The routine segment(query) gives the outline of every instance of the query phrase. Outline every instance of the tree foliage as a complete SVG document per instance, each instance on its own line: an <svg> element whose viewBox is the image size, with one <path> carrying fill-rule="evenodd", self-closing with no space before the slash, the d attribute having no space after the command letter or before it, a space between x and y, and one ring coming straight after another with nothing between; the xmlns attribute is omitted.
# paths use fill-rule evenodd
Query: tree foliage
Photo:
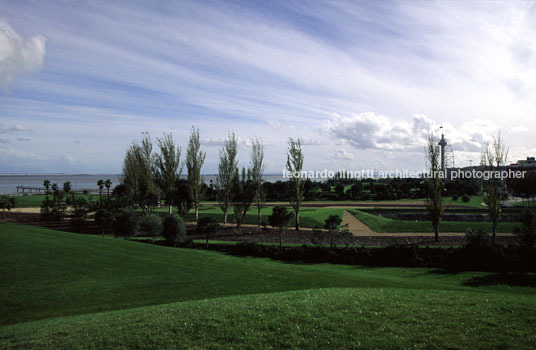
<svg viewBox="0 0 536 350"><path fill-rule="evenodd" d="M279 230L279 238L280 248L282 248L282 236L285 228L288 227L290 219L292 218L293 214L287 211L287 208L280 206L275 206L272 210L272 214L268 217L269 225L275 228L277 227Z"/></svg>
<svg viewBox="0 0 536 350"><path fill-rule="evenodd" d="M431 222L434 228L434 235L436 243L439 239L439 226L442 216L444 208L443 205L443 199L444 183L440 167L440 150L437 144L437 140L433 134L429 134L427 145L425 149L425 154L429 175L427 179L427 195L425 199L425 204L430 217Z"/></svg>
<svg viewBox="0 0 536 350"><path fill-rule="evenodd" d="M186 165L188 173L187 179L189 184L192 201L195 209L195 218L197 222L199 218L199 204L202 194L202 184L201 169L205 161L206 153L201 150L199 131L200 130L193 127L188 144L186 158Z"/></svg>
<svg viewBox="0 0 536 350"><path fill-rule="evenodd" d="M216 180L217 197L219 205L223 212L224 216L224 224L227 224L227 213L232 201L233 180L237 175L238 169L237 146L237 141L234 133L231 133L224 142L219 152L218 176Z"/></svg>
<svg viewBox="0 0 536 350"><path fill-rule="evenodd" d="M501 216L502 206L507 197L506 181L495 177L491 177L487 180L483 180L482 187L484 203L486 204L490 218L492 222L492 238L494 244L496 241L496 228ZM506 165L508 153L508 149L504 144L499 132L498 137L494 137L492 144L486 146L482 155L481 165L484 171L497 171Z"/></svg>
<svg viewBox="0 0 536 350"><path fill-rule="evenodd" d="M295 213L295 227L297 231L300 228L299 213L302 202L304 199L304 181L300 175L303 168L303 163L304 159L299 138L296 140L290 138L288 144L288 150L286 167L288 172L291 174L289 181L289 202Z"/></svg>
<svg viewBox="0 0 536 350"><path fill-rule="evenodd" d="M169 209L169 214L172 214L172 197L174 196L176 181L179 179L182 172L182 167L180 162L181 152L180 146L176 146L172 134L164 134L162 138L157 138L157 144L159 148L159 153L155 154L154 161L155 165L154 167L155 181L164 195L166 199Z"/></svg>
<svg viewBox="0 0 536 350"><path fill-rule="evenodd" d="M255 206L257 207L258 221L259 227L262 223L262 217L261 213L265 200L265 196L263 190L263 174L265 169L264 156L264 146L260 139L256 138L251 140L252 146L250 157L251 165L251 179L255 192L254 198Z"/></svg>

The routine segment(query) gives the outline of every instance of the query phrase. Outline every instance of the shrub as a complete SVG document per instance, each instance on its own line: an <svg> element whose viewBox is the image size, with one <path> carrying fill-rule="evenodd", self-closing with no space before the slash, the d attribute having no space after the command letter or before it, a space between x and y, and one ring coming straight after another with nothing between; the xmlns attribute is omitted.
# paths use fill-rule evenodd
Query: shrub
<svg viewBox="0 0 536 350"><path fill-rule="evenodd" d="M468 229L465 235L465 246L468 248L485 248L489 246L489 234L486 232L480 229L476 229L469 228L471 229Z"/></svg>
<svg viewBox="0 0 536 350"><path fill-rule="evenodd" d="M135 211L129 210L124 210L116 214L113 221L112 225L112 229L116 237L119 236L126 238L133 236L136 234L139 228L139 220L138 216Z"/></svg>
<svg viewBox="0 0 536 350"><path fill-rule="evenodd" d="M465 193L462 197L462 201L465 203L469 202L470 200L470 196L466 194Z"/></svg>
<svg viewBox="0 0 536 350"><path fill-rule="evenodd" d="M451 198L453 201L457 201L459 197L458 194L453 194L451 197Z"/></svg>
<svg viewBox="0 0 536 350"><path fill-rule="evenodd" d="M521 237L521 244L526 247L534 247L536 240L536 209L526 209L521 215L520 222L521 220L521 227L516 227L513 233Z"/></svg>
<svg viewBox="0 0 536 350"><path fill-rule="evenodd" d="M143 231L145 231L148 235L152 237L154 241L156 236L160 235L162 233L163 227L162 220L160 216L155 214L146 214L148 215L144 215L141 219L140 225Z"/></svg>
<svg viewBox="0 0 536 350"><path fill-rule="evenodd" d="M218 232L220 226L216 219L215 218L211 216L206 216L208 217L203 217L199 219L197 226L198 231L201 233L206 235L206 246L208 249L208 241L210 237Z"/></svg>
<svg viewBox="0 0 536 350"><path fill-rule="evenodd" d="M104 236L105 229L110 227L112 225L113 221L113 216L111 212L105 209L99 209L95 212L94 217L95 223L100 226L101 226L102 232L102 236Z"/></svg>
<svg viewBox="0 0 536 350"><path fill-rule="evenodd" d="M184 223L181 217L176 214L171 215L166 217L163 221L163 228L162 233L167 243L170 244L176 245L177 242L181 242L185 238L186 234L186 228Z"/></svg>

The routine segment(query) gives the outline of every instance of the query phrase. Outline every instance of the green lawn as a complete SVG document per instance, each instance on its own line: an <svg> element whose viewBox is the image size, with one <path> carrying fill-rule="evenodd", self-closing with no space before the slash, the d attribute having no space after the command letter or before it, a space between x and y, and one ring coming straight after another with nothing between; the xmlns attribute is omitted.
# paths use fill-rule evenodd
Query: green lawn
<svg viewBox="0 0 536 350"><path fill-rule="evenodd" d="M419 221L397 220L383 217L378 215L374 215L357 209L348 209L348 211L376 232L384 233L405 232L433 232L433 227L429 221ZM461 222L445 221L440 223L439 232L466 232L468 228L481 229L487 232L491 232L491 222ZM500 222L497 227L497 232L504 233L512 233L515 227L517 227L521 224L510 222Z"/></svg>
<svg viewBox="0 0 536 350"><path fill-rule="evenodd" d="M494 274L471 272L448 274L420 268L368 268L323 264L291 264L264 259L234 257L217 252L170 248L105 237L81 235L0 222L1 255L0 260L0 348L109 348L244 348L366 348L453 348L482 349L497 348L530 349L536 346L534 330L536 323L536 288L495 284L472 287L465 285L466 281L495 276ZM534 281L535 274L524 276Z"/></svg>
<svg viewBox="0 0 536 350"><path fill-rule="evenodd" d="M323 227L325 220L331 215L339 215L342 219L343 212L343 208L300 208L300 226L307 228L311 228L316 226ZM223 223L223 211L217 206L204 206L199 208L199 217L211 216L216 218L218 222ZM257 208L251 208L247 213L244 222L246 224L258 224ZM263 208L261 213L263 222L268 223L268 216L272 214L272 208ZM195 216L193 208L185 217L185 221L195 221ZM228 223L234 223L235 221L233 215L233 209L231 208L228 213ZM160 208L156 211L167 213L168 208ZM292 218L289 224L290 228L294 226L294 218ZM290 212L294 213L293 209L287 208Z"/></svg>
<svg viewBox="0 0 536 350"><path fill-rule="evenodd" d="M13 196L16 198L16 208L40 207L46 196L47 195L41 194L36 194L32 195ZM77 194L76 197L82 197L88 200L93 201L98 201L99 197L91 195ZM52 199L52 194L50 194L48 198Z"/></svg>

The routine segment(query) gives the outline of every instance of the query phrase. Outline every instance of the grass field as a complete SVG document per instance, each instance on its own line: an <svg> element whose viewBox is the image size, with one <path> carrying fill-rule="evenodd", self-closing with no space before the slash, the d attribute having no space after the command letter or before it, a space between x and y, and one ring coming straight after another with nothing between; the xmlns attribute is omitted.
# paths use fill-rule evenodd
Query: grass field
<svg viewBox="0 0 536 350"><path fill-rule="evenodd" d="M433 232L433 227L429 221L420 221L396 220L369 213L355 209L348 209L348 211L376 232L384 233L403 232ZM463 222L445 221L440 223L439 232L466 232L468 228L481 229L487 232L491 232L491 222ZM515 227L517 227L521 224L512 222L500 222L497 227L497 232L504 233L512 233Z"/></svg>
<svg viewBox="0 0 536 350"><path fill-rule="evenodd" d="M1 255L0 320L0 348L198 348L365 348L456 348L479 349L499 348L530 349L536 347L536 337L533 331L536 324L536 288L495 284L472 287L465 283L494 275L479 272L447 274L428 269L390 268L365 268L323 264L311 265L291 264L263 259L233 257L217 252L170 248L105 237L80 235L0 222Z"/></svg>
<svg viewBox="0 0 536 350"><path fill-rule="evenodd" d="M16 208L40 207L46 196L47 195L41 194L36 194L32 195L13 196L16 198ZM76 197L82 197L88 200L93 201L98 201L99 197L91 195L77 194ZM50 193L49 197L51 200L54 196Z"/></svg>
<svg viewBox="0 0 536 350"><path fill-rule="evenodd" d="M339 208L300 208L300 224L302 227L311 228L316 226L323 227L325 220L331 215L339 215L341 218L343 214L343 209ZM217 206L204 206L199 208L199 217L211 216L215 218L218 222L223 223L223 211ZM247 213L243 224L258 224L257 208L251 208ZM261 212L262 218L262 222L268 223L268 216L272 214L272 208L263 208ZM193 209L185 217L185 221L195 221L195 215ZM232 207L228 213L228 223L235 223ZM292 218L289 223L289 227L294 227L294 218ZM167 212L167 208L159 208L158 212ZM287 208L290 212L294 213L293 209Z"/></svg>

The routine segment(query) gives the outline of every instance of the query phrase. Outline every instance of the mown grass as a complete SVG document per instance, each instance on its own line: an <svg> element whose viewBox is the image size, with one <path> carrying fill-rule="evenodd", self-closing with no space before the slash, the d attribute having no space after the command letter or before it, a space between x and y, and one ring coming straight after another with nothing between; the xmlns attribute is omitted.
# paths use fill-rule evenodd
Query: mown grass
<svg viewBox="0 0 536 350"><path fill-rule="evenodd" d="M383 217L355 209L348 209L348 211L376 232L385 233L408 232L433 232L433 227L429 221L420 221L398 220ZM481 229L487 232L491 232L491 222L465 222L445 221L440 223L439 228L440 232L466 232L468 228ZM515 227L519 227L519 223L511 222L500 222L497 227L497 232L504 233L512 233Z"/></svg>
<svg viewBox="0 0 536 350"><path fill-rule="evenodd" d="M533 330L536 320L534 299L527 296L488 294L433 290L349 288L343 289L331 288L222 298L162 305L34 322L0 328L0 335L5 347L60 349L82 347L115 349L120 348L240 349L304 348L309 349L361 348L366 349L447 349L533 349L536 344L536 336Z"/></svg>
<svg viewBox="0 0 536 350"><path fill-rule="evenodd" d="M264 259L233 257L218 252L171 248L105 237L81 235L0 222L1 253L0 258L0 348L7 348L246 348L440 348L530 348L535 345L536 305L535 288L503 285L465 286L465 281L490 274L474 272L447 274L428 269L402 268L365 268L323 264L311 265L291 264Z"/></svg>
<svg viewBox="0 0 536 350"><path fill-rule="evenodd" d="M319 227L323 227L326 219L331 215L337 215L342 218L343 212L343 208L300 208L300 226L307 228ZM215 218L218 222L223 223L223 212L219 206L204 206L199 208L199 218L210 216ZM256 208L251 208L247 213L243 223L246 224L258 224L258 213ZM262 208L261 214L262 218L262 222L268 224L268 218L272 213L273 208ZM193 208L185 217L185 221L190 222L195 220L195 214ZM228 223L235 223L232 207L228 212ZM168 208L158 208L157 212L167 212ZM294 227L294 216L289 223L289 227ZM294 213L293 209L287 208L290 212Z"/></svg>
<svg viewBox="0 0 536 350"><path fill-rule="evenodd" d="M32 195L20 195L14 196L16 200L15 205L16 208L21 208L40 207L46 196L45 194L36 194ZM84 198L89 201L98 201L99 197L97 196L81 194L76 194L76 197ZM48 198L52 199L53 195L51 193Z"/></svg>

